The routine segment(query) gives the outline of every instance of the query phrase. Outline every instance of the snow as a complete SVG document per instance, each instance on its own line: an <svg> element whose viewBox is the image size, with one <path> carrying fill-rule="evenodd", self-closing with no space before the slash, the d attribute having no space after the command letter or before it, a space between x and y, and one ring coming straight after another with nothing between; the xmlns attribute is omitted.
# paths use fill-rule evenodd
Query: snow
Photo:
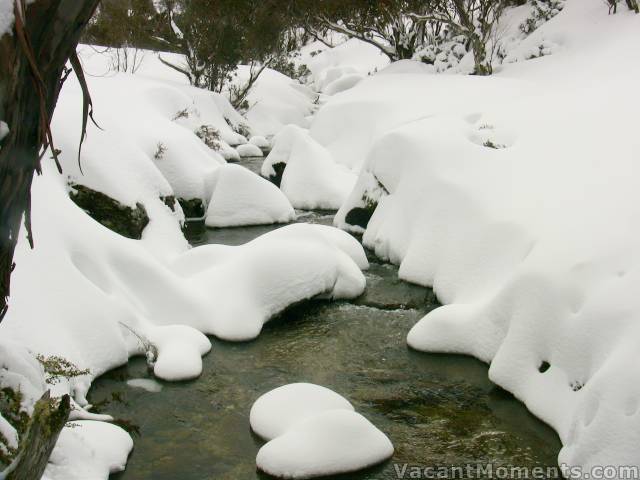
<svg viewBox="0 0 640 480"><path fill-rule="evenodd" d="M0 141L1 141L8 135L10 131L8 126L5 121L0 121Z"/></svg>
<svg viewBox="0 0 640 480"><path fill-rule="evenodd" d="M107 479L110 473L115 473L124 470L128 456L133 447L133 442L130 436L120 428L104 422L86 421L75 421L72 428L65 428L61 433L46 470L42 479L47 480L63 479L68 480L80 480Z"/></svg>
<svg viewBox="0 0 640 480"><path fill-rule="evenodd" d="M286 164L280 187L295 208L304 209L330 209L337 210L344 202L353 188L356 180L356 174L346 167L334 162L329 152L312 138L308 134L305 130L293 125L284 128L273 140L273 148L262 165L261 174L266 177L275 176L276 172L273 165Z"/></svg>
<svg viewBox="0 0 640 480"><path fill-rule="evenodd" d="M362 247L358 246L359 252L354 255L354 241L347 233L329 227L310 225L310 229L301 229L292 224L266 234L242 246L232 247L217 245L208 245L192 249L176 259L170 267L190 285L190 291L201 300L202 307L199 312L185 319L190 325L205 333L230 341L243 341L256 338L267 321L293 303L319 296L324 298L343 299L355 298L364 292L365 280L360 267L361 261L353 259L365 255ZM331 228L334 234L327 234L325 228ZM162 322L163 315L155 320Z"/></svg>
<svg viewBox="0 0 640 480"><path fill-rule="evenodd" d="M267 68L262 73L253 87L248 97L249 108L245 115L252 127L252 131L255 135L266 136L274 135L286 125L293 124L303 127L307 125L307 117L312 113L317 95L310 89L299 84L283 74L274 70ZM242 82L248 77L249 67L241 66L238 70L237 82Z"/></svg>
<svg viewBox="0 0 640 480"><path fill-rule="evenodd" d="M288 162L294 144L298 138L304 137L305 133L304 129L295 125L286 125L273 139L273 147L263 163L261 169L261 175L268 178L277 174L273 166L280 163L285 164Z"/></svg>
<svg viewBox="0 0 640 480"><path fill-rule="evenodd" d="M245 168L238 165L227 165L216 170L213 182L213 192L207 212L206 225L212 227L221 227L278 223L285 223L295 220L296 216L293 208L286 197L275 185Z"/></svg>
<svg viewBox="0 0 640 480"><path fill-rule="evenodd" d="M354 173L345 166L337 164L325 148L308 135L303 135L298 138L293 145L281 182L281 189L295 208L304 209L330 209L337 210L344 202L353 188L357 177Z"/></svg>
<svg viewBox="0 0 640 480"><path fill-rule="evenodd" d="M0 37L6 34L11 34L14 21L14 2L11 0L0 0Z"/></svg>
<svg viewBox="0 0 640 480"><path fill-rule="evenodd" d="M271 145L270 144L270 143L265 137L261 136L254 136L250 138L249 143L253 144L261 149L269 149Z"/></svg>
<svg viewBox="0 0 640 480"><path fill-rule="evenodd" d="M239 145L236 149L238 153L241 157L263 157L264 155L260 147L250 143L242 145Z"/></svg>
<svg viewBox="0 0 640 480"><path fill-rule="evenodd" d="M340 409L354 411L353 407L345 398L325 387L307 383L296 383L282 386L263 395L253 404L250 414L250 422L252 430L265 440L271 440L283 434L294 425L299 422L324 411Z"/></svg>
<svg viewBox="0 0 640 480"><path fill-rule="evenodd" d="M490 364L489 378L515 395L537 416L555 428L564 444L558 462L589 469L595 465L639 465L640 459L636 446L640 438L640 391L635 380L640 372L636 344L639 332L640 243L637 157L640 147L635 120L639 106L637 95L630 95L640 71L635 49L640 40L640 17L620 7L618 15L609 15L599 0L569 0L561 13L510 48L509 54L519 62L502 65L492 78L432 74L420 66L395 66L328 100L312 123L309 135L329 152L335 161L361 172L358 183L336 217L336 224L347 229L346 214L370 197L379 203L364 233L363 242L380 256L400 265L400 278L432 287L445 305L428 314L408 335L408 345L420 350L471 354ZM551 55L524 61L532 50L542 45L555 45ZM544 361L552 365L546 372L539 371Z"/></svg>
<svg viewBox="0 0 640 480"><path fill-rule="evenodd" d="M127 380L127 385L133 388L143 389L144 390L151 393L159 393L162 389L162 385L158 382L152 379L144 378L136 378Z"/></svg>
<svg viewBox="0 0 640 480"><path fill-rule="evenodd" d="M342 396L324 387L306 383L297 383L279 387L261 396L253 405L250 415L251 426L254 432L269 441L259 450L256 461L258 469L278 478L311 478L352 472L370 467L391 457L394 449L389 439L363 416L355 412L353 406Z"/></svg>
<svg viewBox="0 0 640 480"><path fill-rule="evenodd" d="M331 82L323 88L323 93L327 95L334 95L336 94L354 87L356 85L363 80L363 76L359 74L347 74Z"/></svg>

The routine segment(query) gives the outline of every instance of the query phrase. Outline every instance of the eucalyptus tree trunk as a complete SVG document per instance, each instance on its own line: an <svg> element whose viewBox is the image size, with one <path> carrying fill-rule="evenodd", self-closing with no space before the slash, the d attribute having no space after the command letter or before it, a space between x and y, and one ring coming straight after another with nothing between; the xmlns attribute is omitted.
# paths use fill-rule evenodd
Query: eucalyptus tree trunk
<svg viewBox="0 0 640 480"><path fill-rule="evenodd" d="M74 53L82 32L100 0L38 0L27 5L24 0L14 0L15 20L12 33L0 37L0 120L7 124L10 132L0 142L0 321L6 312L10 290L10 277L14 267L13 257L23 217L30 238L30 191L34 172L40 172L40 151L50 137L49 124L57 100L66 63Z"/></svg>

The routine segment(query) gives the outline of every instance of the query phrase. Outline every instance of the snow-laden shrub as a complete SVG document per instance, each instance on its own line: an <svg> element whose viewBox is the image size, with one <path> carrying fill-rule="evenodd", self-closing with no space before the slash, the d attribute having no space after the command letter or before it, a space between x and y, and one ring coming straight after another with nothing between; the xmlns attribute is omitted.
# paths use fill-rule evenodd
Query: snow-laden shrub
<svg viewBox="0 0 640 480"><path fill-rule="evenodd" d="M215 151L219 151L221 148L221 144L220 142L221 138L219 130L214 127L210 125L201 125L195 132L196 136L202 140L209 148Z"/></svg>
<svg viewBox="0 0 640 480"><path fill-rule="evenodd" d="M414 55L413 59L434 66L437 72L442 72L458 65L460 61L467 53L465 36L459 35L439 42L426 45Z"/></svg>
<svg viewBox="0 0 640 480"><path fill-rule="evenodd" d="M531 33L541 25L553 18L563 10L566 0L531 0L531 2L533 9L531 14L519 27L521 31L527 35Z"/></svg>

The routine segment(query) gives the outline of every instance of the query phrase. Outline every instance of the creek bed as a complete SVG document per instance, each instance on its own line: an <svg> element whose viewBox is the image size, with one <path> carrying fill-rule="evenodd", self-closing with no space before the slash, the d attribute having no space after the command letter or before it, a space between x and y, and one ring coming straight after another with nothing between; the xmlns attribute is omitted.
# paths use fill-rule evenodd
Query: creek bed
<svg viewBox="0 0 640 480"><path fill-rule="evenodd" d="M150 377L144 360L138 358L96 380L88 397L98 410L110 414L134 434L135 447L125 472L111 476L115 480L237 480L269 478L255 470L255 455L263 443L249 429L249 411L254 401L263 393L289 382L313 382L332 389L349 399L359 411L390 437L396 450L394 457L383 465L360 473L331 478L362 480L397 479L402 464L435 466L491 463L496 466L555 466L560 443L554 431L532 416L520 402L488 380L486 365L470 357L420 353L408 349L405 338L411 327L437 303L431 290L397 280L397 267L374 260L367 275L367 293L354 302L307 302L292 308L267 324L257 340L245 343L230 343L211 338L213 349L204 359L204 374L193 382L162 383L162 391L153 393L126 385L126 379ZM208 229L190 239L194 244L213 243L240 245L278 226ZM330 224L333 216L327 212L303 212L299 221Z"/></svg>

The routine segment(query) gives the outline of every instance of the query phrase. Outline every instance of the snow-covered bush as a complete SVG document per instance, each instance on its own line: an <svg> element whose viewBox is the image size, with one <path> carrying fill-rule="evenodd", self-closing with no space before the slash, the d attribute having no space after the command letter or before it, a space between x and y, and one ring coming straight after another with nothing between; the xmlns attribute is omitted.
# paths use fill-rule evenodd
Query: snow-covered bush
<svg viewBox="0 0 640 480"><path fill-rule="evenodd" d="M460 61L467 53L465 36L458 35L448 39L426 45L414 55L413 59L435 67L436 72L442 72L458 65Z"/></svg>
<svg viewBox="0 0 640 480"><path fill-rule="evenodd" d="M531 33L541 25L545 23L560 13L565 7L566 0L529 0L533 8L530 16L525 21L521 23L519 27L522 32L527 35Z"/></svg>
<svg viewBox="0 0 640 480"><path fill-rule="evenodd" d="M211 149L218 152L221 148L221 139L220 132L214 127L210 125L201 125L195 132L198 137Z"/></svg>

